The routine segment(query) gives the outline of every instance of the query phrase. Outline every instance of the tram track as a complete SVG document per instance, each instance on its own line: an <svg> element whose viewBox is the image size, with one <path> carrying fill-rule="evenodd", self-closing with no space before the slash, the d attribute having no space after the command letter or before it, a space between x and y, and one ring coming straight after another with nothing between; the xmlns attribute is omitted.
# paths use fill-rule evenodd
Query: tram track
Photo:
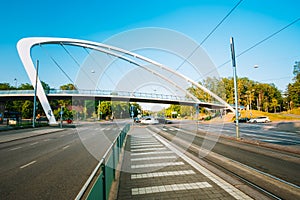
<svg viewBox="0 0 300 200"><path fill-rule="evenodd" d="M156 127L149 127L150 129L158 134L178 147L180 147L186 154L190 154L194 159L202 164L207 163L211 171L213 171L217 169L228 175L237 179L243 183L254 189L259 191L272 199L300 199L300 187L295 184L282 179L275 176L249 166L238 161L219 154L212 151L209 152L193 141L192 143L186 140L178 134L179 130L176 133L162 130ZM199 137L196 134L195 138Z"/></svg>

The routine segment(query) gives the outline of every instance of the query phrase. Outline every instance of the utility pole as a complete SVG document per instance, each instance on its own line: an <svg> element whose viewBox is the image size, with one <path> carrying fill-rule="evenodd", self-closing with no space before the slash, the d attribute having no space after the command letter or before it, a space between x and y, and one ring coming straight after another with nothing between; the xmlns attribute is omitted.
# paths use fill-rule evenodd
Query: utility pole
<svg viewBox="0 0 300 200"><path fill-rule="evenodd" d="M233 37L230 38L231 54L232 58L233 74L234 82L235 98L235 114L236 130L236 139L240 139L239 130L239 121L238 104L238 99L237 82L236 65L235 57L234 42Z"/></svg>
<svg viewBox="0 0 300 200"><path fill-rule="evenodd" d="M62 128L63 122L63 116L64 110L64 106L61 106L60 115L61 124L60 122L60 128Z"/></svg>
<svg viewBox="0 0 300 200"><path fill-rule="evenodd" d="M39 60L37 60L36 67L36 77L35 81L34 96L33 111L33 123L32 125L34 129L35 126L36 110L36 104L37 88L38 72L39 64Z"/></svg>

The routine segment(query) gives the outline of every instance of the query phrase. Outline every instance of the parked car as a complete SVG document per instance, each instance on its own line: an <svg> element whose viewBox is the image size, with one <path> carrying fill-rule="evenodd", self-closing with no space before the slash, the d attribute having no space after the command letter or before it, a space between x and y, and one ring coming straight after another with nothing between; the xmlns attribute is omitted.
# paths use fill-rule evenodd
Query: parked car
<svg viewBox="0 0 300 200"><path fill-rule="evenodd" d="M264 123L271 122L271 120L267 117L262 116L262 117L253 118L248 121L250 123Z"/></svg>
<svg viewBox="0 0 300 200"><path fill-rule="evenodd" d="M238 122L241 123L247 123L250 119L246 117L247 118L239 118ZM234 120L234 124L236 121L237 120Z"/></svg>
<svg viewBox="0 0 300 200"><path fill-rule="evenodd" d="M140 120L142 121L139 123L143 124L147 124L148 125L153 124L157 124L160 122L158 120L152 117L146 117Z"/></svg>
<svg viewBox="0 0 300 200"><path fill-rule="evenodd" d="M141 121L141 119L137 117L135 117L134 120L135 123L140 123Z"/></svg>

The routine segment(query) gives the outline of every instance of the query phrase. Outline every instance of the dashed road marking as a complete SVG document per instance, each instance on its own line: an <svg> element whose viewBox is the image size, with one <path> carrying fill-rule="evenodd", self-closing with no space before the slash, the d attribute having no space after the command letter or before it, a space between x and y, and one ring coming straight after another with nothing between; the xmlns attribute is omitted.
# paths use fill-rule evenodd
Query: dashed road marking
<svg viewBox="0 0 300 200"><path fill-rule="evenodd" d="M70 145L66 145L68 146L63 147L63 151L64 150L70 147Z"/></svg>
<svg viewBox="0 0 300 200"><path fill-rule="evenodd" d="M7 150L9 151L12 151L17 150L23 148L21 147L16 147L11 149Z"/></svg>
<svg viewBox="0 0 300 200"><path fill-rule="evenodd" d="M40 142L33 142L35 143L31 143L30 146L32 146L38 144Z"/></svg>
<svg viewBox="0 0 300 200"><path fill-rule="evenodd" d="M37 162L36 160L34 161L33 161L22 166L19 168L21 169L25 168Z"/></svg>

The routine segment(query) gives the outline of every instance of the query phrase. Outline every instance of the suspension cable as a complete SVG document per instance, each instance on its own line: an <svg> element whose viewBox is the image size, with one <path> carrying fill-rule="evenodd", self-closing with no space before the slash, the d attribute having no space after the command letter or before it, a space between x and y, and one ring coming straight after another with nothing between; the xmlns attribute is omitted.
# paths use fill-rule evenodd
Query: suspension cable
<svg viewBox="0 0 300 200"><path fill-rule="evenodd" d="M74 83L74 82L71 78L63 69L58 63L50 54L40 43L39 45L40 47L44 52L54 63L63 73L68 79L75 87L76 89L77 87Z"/></svg>

